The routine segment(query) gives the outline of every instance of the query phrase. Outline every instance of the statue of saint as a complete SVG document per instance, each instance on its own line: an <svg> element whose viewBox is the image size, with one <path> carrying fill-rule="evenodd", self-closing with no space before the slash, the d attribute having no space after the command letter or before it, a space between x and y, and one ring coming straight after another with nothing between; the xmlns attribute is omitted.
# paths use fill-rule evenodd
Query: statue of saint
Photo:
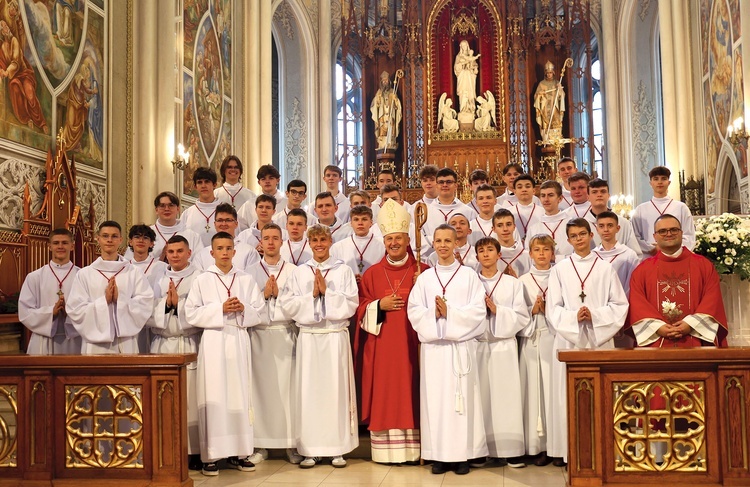
<svg viewBox="0 0 750 487"><path fill-rule="evenodd" d="M549 60L545 65L545 77L539 84L534 95L534 107L536 111L536 121L540 128L543 141L559 139L562 138L562 124L565 107L565 94L564 89L559 80L555 78L555 67Z"/></svg>
<svg viewBox="0 0 750 487"><path fill-rule="evenodd" d="M397 94L393 89L390 82L390 75L387 71L383 71L380 76L380 87L373 100L370 107L371 117L375 124L375 134L377 142L377 150L392 149L396 149L399 132L399 128L402 116L402 106Z"/></svg>
<svg viewBox="0 0 750 487"><path fill-rule="evenodd" d="M477 60L481 54L474 55L474 51L470 49L468 41L464 40L459 43L459 50L454 62L454 73L457 79L456 89L459 100L459 112L472 114L472 121L476 108L476 80L478 72L478 65Z"/></svg>
<svg viewBox="0 0 750 487"><path fill-rule="evenodd" d="M452 108L453 101L447 97L447 93L443 93L440 98L438 105L438 127L442 126L441 132L458 132L459 128L459 123L456 117L456 110Z"/></svg>

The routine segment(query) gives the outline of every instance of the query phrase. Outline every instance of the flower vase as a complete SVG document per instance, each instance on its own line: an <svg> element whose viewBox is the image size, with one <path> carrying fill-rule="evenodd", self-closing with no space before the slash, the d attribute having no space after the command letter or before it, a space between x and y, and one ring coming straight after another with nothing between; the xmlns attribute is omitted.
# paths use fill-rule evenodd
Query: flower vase
<svg viewBox="0 0 750 487"><path fill-rule="evenodd" d="M720 274L720 284L722 296L728 324L728 333L727 340L730 347L750 346L750 281L742 281L736 274Z"/></svg>

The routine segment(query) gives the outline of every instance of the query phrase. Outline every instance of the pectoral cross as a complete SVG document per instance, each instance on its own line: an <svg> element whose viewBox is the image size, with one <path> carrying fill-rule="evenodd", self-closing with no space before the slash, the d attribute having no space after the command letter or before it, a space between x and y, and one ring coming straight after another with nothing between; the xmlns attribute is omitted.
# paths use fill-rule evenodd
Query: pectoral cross
<svg viewBox="0 0 750 487"><path fill-rule="evenodd" d="M65 294L63 292L62 289L59 289L57 293L58 296L61 297Z"/></svg>
<svg viewBox="0 0 750 487"><path fill-rule="evenodd" d="M364 264L362 260L361 259L357 265L357 266L359 270L359 274L363 274L362 273L364 267Z"/></svg>
<svg viewBox="0 0 750 487"><path fill-rule="evenodd" d="M210 229L210 227L208 223L207 223L205 227L206 232L208 233Z"/></svg>
<svg viewBox="0 0 750 487"><path fill-rule="evenodd" d="M447 299L444 294L441 298L445 304L446 302L447 304Z"/></svg>
<svg viewBox="0 0 750 487"><path fill-rule="evenodd" d="M585 293L583 289L582 289L580 294L579 295L580 298L582 303L585 301L586 294Z"/></svg>

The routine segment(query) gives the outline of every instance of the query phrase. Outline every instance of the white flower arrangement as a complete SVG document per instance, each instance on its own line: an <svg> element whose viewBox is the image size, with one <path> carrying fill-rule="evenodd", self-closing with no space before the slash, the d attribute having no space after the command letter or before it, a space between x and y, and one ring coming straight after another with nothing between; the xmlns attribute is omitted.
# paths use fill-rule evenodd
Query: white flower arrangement
<svg viewBox="0 0 750 487"><path fill-rule="evenodd" d="M661 302L662 308L661 313L671 321L676 321L677 318L681 317L683 313L680 307L677 303L669 301L670 300L665 300Z"/></svg>
<svg viewBox="0 0 750 487"><path fill-rule="evenodd" d="M696 220L696 242L695 253L702 255L712 261L719 274L736 274L743 280L750 280L750 220L733 214L725 213L720 215Z"/></svg>

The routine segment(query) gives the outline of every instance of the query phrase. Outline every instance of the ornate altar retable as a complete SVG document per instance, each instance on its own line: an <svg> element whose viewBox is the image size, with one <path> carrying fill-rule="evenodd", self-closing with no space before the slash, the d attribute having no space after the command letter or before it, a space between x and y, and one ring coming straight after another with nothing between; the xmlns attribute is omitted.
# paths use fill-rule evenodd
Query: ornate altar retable
<svg viewBox="0 0 750 487"><path fill-rule="evenodd" d="M175 355L36 356L14 355L0 356L0 486L65 486L96 485L142 487L156 485L163 487L190 487L194 484L188 475L187 458L186 366L197 358L196 354Z"/></svg>
<svg viewBox="0 0 750 487"><path fill-rule="evenodd" d="M629 350L581 351L561 351L558 356L567 366L567 397L569 442L568 473L570 486L618 486L642 484L719 486L724 485L750 485L750 448L748 422L750 415L750 348L646 349Z"/></svg>

